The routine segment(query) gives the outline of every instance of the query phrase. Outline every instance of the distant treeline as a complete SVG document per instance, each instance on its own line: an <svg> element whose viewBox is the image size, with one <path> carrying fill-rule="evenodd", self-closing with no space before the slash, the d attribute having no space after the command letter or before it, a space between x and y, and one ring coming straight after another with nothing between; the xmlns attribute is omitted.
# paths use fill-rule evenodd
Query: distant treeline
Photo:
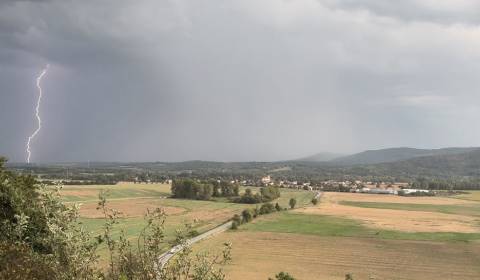
<svg viewBox="0 0 480 280"><path fill-rule="evenodd" d="M478 179L464 180L466 179L460 180L450 180L434 179L420 178L411 183L411 187L415 189L440 190L480 190L480 180Z"/></svg>

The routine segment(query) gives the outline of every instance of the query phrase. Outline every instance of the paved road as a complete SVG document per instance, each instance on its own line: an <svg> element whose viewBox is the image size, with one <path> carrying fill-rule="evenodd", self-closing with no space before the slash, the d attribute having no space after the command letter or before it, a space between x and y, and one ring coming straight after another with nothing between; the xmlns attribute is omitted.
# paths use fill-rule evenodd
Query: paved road
<svg viewBox="0 0 480 280"><path fill-rule="evenodd" d="M229 229L231 228L232 223L233 222L229 221L217 227L197 236L187 240L185 245L179 245L175 246L172 248L167 252L161 255L159 258L160 267L163 268L174 255L184 249L185 246L190 246L195 243L207 238L213 235L224 232Z"/></svg>
<svg viewBox="0 0 480 280"><path fill-rule="evenodd" d="M229 221L217 227L197 236L188 240L187 241L185 245L179 245L175 246L165 253L160 256L159 259L160 267L163 268L165 264L169 263L168 262L175 254L184 249L184 246L190 246L195 243L207 238L213 235L224 232L231 228L232 222L233 221ZM320 199L322 192L318 191L315 195L315 198Z"/></svg>

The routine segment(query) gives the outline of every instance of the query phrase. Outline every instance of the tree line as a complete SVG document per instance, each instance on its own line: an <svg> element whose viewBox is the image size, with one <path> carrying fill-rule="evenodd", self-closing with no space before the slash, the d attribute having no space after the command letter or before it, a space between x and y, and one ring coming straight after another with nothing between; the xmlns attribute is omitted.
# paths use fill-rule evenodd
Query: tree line
<svg viewBox="0 0 480 280"><path fill-rule="evenodd" d="M189 179L174 179L171 187L172 197L177 198L183 198L197 200L209 200L213 197L233 197L239 195L239 186L225 181L218 181L214 180L204 181Z"/></svg>
<svg viewBox="0 0 480 280"><path fill-rule="evenodd" d="M253 193L251 189L249 188L246 189L244 194L241 196L233 200L235 203L254 204L265 202L269 202L274 200L280 197L280 192L279 187L273 186L268 186L266 187L261 187L259 193Z"/></svg>

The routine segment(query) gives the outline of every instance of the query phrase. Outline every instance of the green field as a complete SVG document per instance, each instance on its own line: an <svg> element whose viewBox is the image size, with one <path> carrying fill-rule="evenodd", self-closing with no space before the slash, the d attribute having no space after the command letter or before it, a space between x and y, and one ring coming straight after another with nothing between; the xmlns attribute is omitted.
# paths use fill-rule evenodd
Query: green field
<svg viewBox="0 0 480 280"><path fill-rule="evenodd" d="M115 226L112 233L117 239L122 229L131 241L135 241L145 224L143 215L126 215L133 210L137 209L146 211L147 207L151 209L156 208L168 208L181 209L176 213L167 215L165 223L165 237L167 242L173 240L176 230L184 228L185 224L192 224L194 230L200 233L207 231L225 222L235 214L246 208L254 208L254 205L231 203L222 198L214 201L175 199L170 198L170 185L164 184L121 184L117 185L66 186L61 189L61 197L64 202L80 204L81 223L94 235L101 235L105 219L97 217L90 217L81 210L89 209L98 215L96 208L98 200L98 194L103 190L107 191L107 206L123 212L126 216L119 218L119 224ZM285 189L281 189L281 197L272 203L278 202L282 207L288 207L288 202L292 197L296 198L298 207L308 204L314 195L312 192ZM104 257L106 248L101 248L100 255ZM259 188L251 187L255 193ZM242 193L246 188L241 188Z"/></svg>
<svg viewBox="0 0 480 280"><path fill-rule="evenodd" d="M127 198L148 197L152 198L170 196L170 186L166 184L138 184L128 183L130 184L108 185L98 185L64 186L61 191L62 195L62 200L66 202L81 202L98 201L98 194L101 190L108 191L108 195L109 199Z"/></svg>
<svg viewBox="0 0 480 280"><path fill-rule="evenodd" d="M432 232L406 232L387 230L372 229L364 226L359 222L352 220L338 217L318 215L299 214L290 212L283 212L260 218L252 223L240 226L242 231L272 232L301 234L321 236L344 237L355 237L385 239L412 240L445 241L461 241L465 242L477 240L480 240L480 233Z"/></svg>
<svg viewBox="0 0 480 280"><path fill-rule="evenodd" d="M447 214L454 214L470 216L480 216L480 204L469 204L449 205L427 204L405 203L395 203L373 202L346 201L341 201L340 204L344 205L367 208L386 209L398 210L415 211L435 212Z"/></svg>

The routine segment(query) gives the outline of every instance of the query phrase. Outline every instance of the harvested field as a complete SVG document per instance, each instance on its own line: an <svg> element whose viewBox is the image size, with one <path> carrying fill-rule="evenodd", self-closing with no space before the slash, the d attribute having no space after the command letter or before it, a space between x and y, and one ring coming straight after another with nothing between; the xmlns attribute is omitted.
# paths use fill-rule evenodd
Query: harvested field
<svg viewBox="0 0 480 280"><path fill-rule="evenodd" d="M348 201L369 202L397 203L422 204L445 205L468 204L472 202L446 197L413 197L392 195L376 194L350 193L326 192L322 197L323 200L327 200L330 202Z"/></svg>
<svg viewBox="0 0 480 280"><path fill-rule="evenodd" d="M156 208L161 208L168 215L175 215L188 211L185 209L180 207L166 206L162 205L162 200L156 199L133 199L123 200L117 199L119 200L113 200L108 202L108 207L116 210L121 212L122 216L126 218L136 217L140 217L144 215L148 209L153 210ZM103 218L103 213L99 210L96 209L98 205L97 203L91 202L89 203L81 204L80 213L80 217L91 218Z"/></svg>
<svg viewBox="0 0 480 280"><path fill-rule="evenodd" d="M476 201L480 202L480 191L466 191L468 192L467 194L463 194L454 196L454 198L460 199L461 200L465 200Z"/></svg>
<svg viewBox="0 0 480 280"><path fill-rule="evenodd" d="M479 218L470 216L439 213L434 212L382 209L358 207L340 204L341 201L358 201L400 203L424 203L439 205L443 203L446 205L452 205L457 199L429 197L402 197L383 195L342 193L325 193L322 198L321 203L316 207L295 210L299 213L329 215L343 217L360 221L367 226L382 229L411 232L456 232L471 233L480 232ZM462 201L459 203L466 203Z"/></svg>
<svg viewBox="0 0 480 280"><path fill-rule="evenodd" d="M304 280L312 279L344 279L346 273L352 273L355 279L420 279L424 280L449 279L480 279L480 243L427 242L421 241L386 240L367 238L331 237L278 233L257 232L226 232L214 238L205 241L196 246L196 250L212 250L220 248L223 242L232 242L233 248L232 252L233 262L225 268L228 279L234 280L247 279L267 279L282 271L290 272L296 279Z"/></svg>

